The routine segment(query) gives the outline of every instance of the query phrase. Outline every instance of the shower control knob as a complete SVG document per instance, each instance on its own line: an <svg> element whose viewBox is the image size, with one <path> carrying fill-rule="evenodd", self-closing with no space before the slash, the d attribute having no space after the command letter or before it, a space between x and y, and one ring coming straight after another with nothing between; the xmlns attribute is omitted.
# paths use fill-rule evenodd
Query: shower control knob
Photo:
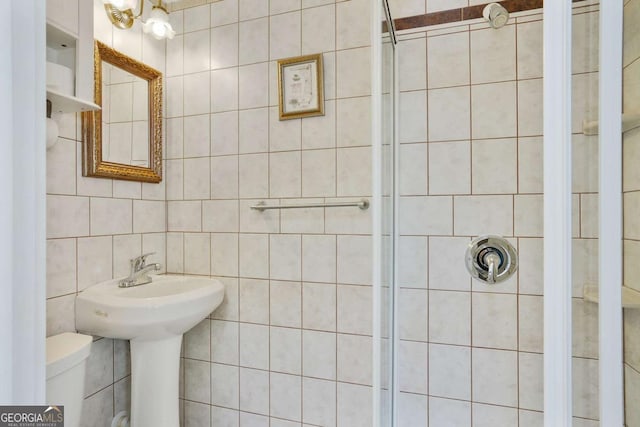
<svg viewBox="0 0 640 427"><path fill-rule="evenodd" d="M510 243L505 239L499 236L493 236L489 235L476 238L469 244L465 255L466 267L472 277L484 283L490 284L494 284L502 282L512 276L516 270L518 261L516 251Z"/></svg>

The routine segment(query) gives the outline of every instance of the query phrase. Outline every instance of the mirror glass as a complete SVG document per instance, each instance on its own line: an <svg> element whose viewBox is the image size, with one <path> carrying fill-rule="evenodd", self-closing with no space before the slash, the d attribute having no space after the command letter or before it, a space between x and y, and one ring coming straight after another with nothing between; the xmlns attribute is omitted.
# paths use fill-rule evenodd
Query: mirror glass
<svg viewBox="0 0 640 427"><path fill-rule="evenodd" d="M135 166L149 167L149 123L148 82L145 80L115 66L103 61L102 66L102 157L104 161Z"/></svg>
<svg viewBox="0 0 640 427"><path fill-rule="evenodd" d="M160 72L121 53L101 43L96 40L94 59L95 103L101 106L101 110L82 114L83 141L83 175L88 176L149 182L160 182L162 178L162 126L162 77Z"/></svg>

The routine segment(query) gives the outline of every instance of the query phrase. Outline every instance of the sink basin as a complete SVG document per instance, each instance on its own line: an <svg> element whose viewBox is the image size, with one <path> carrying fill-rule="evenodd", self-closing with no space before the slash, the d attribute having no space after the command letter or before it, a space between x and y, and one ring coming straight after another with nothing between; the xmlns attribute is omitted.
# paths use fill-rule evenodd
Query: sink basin
<svg viewBox="0 0 640 427"><path fill-rule="evenodd" d="M129 425L133 427L175 427L179 425L179 369L180 351L183 334L204 319L221 304L224 296L224 287L218 280L197 276L155 275L151 283L127 288L120 288L116 279L88 287L76 297L76 328L82 332L110 338L130 340L131 348L131 413Z"/></svg>
<svg viewBox="0 0 640 427"><path fill-rule="evenodd" d="M224 287L219 281L203 277L168 275L156 275L151 283L127 288L118 288L118 280L107 281L88 288L77 296L76 305L76 326L77 330L104 337L130 340L135 339L160 339L184 333L208 316L222 301L224 294Z"/></svg>

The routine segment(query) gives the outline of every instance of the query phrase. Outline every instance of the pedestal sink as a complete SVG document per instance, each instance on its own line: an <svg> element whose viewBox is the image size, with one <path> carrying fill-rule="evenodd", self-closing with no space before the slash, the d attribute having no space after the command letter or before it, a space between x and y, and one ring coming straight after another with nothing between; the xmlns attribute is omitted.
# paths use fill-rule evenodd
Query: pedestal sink
<svg viewBox="0 0 640 427"><path fill-rule="evenodd" d="M88 288L77 295L76 304L76 328L81 332L104 337L129 340L131 345L131 427L179 427L179 362L181 342L183 334L204 319L221 304L224 294L224 286L217 280L202 277L188 276L158 275L148 284L126 288L118 287L118 280L107 281Z"/></svg>

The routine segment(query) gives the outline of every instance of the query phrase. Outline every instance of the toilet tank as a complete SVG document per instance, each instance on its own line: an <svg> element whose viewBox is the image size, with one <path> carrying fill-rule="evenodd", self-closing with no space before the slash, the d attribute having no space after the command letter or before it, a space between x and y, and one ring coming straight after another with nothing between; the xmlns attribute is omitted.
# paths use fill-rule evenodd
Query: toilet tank
<svg viewBox="0 0 640 427"><path fill-rule="evenodd" d="M48 405L64 405L64 411L65 427L79 427L84 395L84 388L87 359L90 353L92 337L75 333L63 333L46 339L47 364L46 369L46 400Z"/></svg>

